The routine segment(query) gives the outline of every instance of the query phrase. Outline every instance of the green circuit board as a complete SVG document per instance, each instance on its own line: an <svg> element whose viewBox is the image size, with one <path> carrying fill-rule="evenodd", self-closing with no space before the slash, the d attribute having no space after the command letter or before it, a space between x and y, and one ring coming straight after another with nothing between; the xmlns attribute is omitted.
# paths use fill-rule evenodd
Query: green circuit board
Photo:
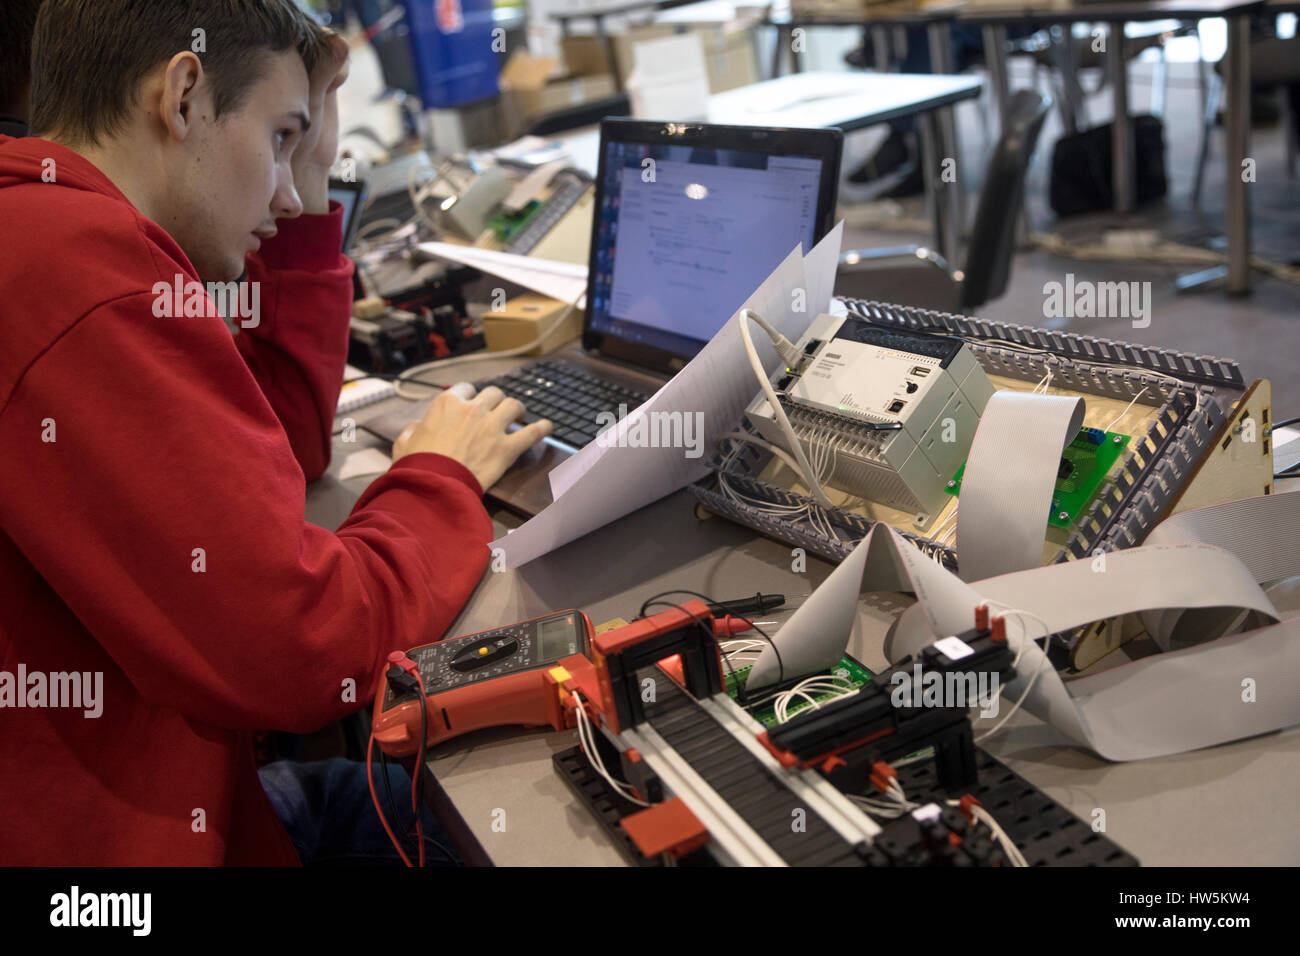
<svg viewBox="0 0 1300 956"><path fill-rule="evenodd" d="M530 200L520 211L512 213L503 211L493 216L488 222L488 226L494 233L498 241L506 243L518 236L543 210L543 204L535 200Z"/></svg>
<svg viewBox="0 0 1300 956"><path fill-rule="evenodd" d="M859 688L871 680L874 676L852 657L845 655L837 666L825 673L843 677ZM737 681L743 686L753 665L735 668L734 677L731 669L724 664L723 670L726 691L733 699L737 699ZM749 713L767 727L772 728L777 725L772 701L770 699L749 709ZM787 713L793 715L811 706L808 702L802 701L789 707ZM810 695L818 702L831 699L836 695L823 693Z"/></svg>
<svg viewBox="0 0 1300 956"><path fill-rule="evenodd" d="M1115 463L1121 458L1130 440L1130 436L1094 428L1084 428L1064 450L1054 490L1049 519L1050 525L1068 530L1086 509L1105 481ZM965 467L963 462L946 489L948 494L959 496Z"/></svg>

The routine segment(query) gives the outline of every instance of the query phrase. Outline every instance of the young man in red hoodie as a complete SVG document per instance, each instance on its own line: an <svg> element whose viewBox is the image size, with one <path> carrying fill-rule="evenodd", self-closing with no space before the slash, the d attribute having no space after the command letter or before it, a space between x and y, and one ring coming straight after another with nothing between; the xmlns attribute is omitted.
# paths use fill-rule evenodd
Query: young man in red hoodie
<svg viewBox="0 0 1300 956"><path fill-rule="evenodd" d="M341 210L327 201L327 177L338 134L334 90L346 72L346 53L286 0L45 0L34 37L30 139L0 138L0 786L0 864L294 864L300 858L258 780L250 743L255 729L310 732L359 708L374 694L383 656L439 637L458 612L484 571L492 529L480 496L522 452L550 430L546 421L507 434L523 407L491 388L468 402L446 392L394 448L394 466L368 488L343 526L331 533L304 521L305 483L325 471L347 346L351 266L341 254ZM222 321L192 289L243 278Z"/></svg>

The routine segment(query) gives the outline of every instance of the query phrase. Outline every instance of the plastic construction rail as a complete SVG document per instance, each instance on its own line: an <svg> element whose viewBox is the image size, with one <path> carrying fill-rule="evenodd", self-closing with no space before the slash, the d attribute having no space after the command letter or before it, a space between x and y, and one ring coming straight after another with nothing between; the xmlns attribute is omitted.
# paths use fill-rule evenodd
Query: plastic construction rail
<svg viewBox="0 0 1300 956"><path fill-rule="evenodd" d="M1169 374L1185 381L1244 390L1246 384L1236 362L1209 356L1201 356L1065 332L983 320L977 318L857 299L843 299L850 312L870 323L921 331L959 335L969 339L986 340L991 344L1009 343L1050 352L1067 359L1076 359Z"/></svg>

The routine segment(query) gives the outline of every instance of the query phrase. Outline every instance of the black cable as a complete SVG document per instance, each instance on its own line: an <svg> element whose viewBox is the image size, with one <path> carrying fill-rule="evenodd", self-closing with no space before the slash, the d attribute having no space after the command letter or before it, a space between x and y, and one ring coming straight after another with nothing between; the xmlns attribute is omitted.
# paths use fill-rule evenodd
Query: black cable
<svg viewBox="0 0 1300 956"><path fill-rule="evenodd" d="M643 603L637 617L645 617L645 610L651 603L672 594L687 594L700 599L711 605L718 602L698 592L685 589L672 589L652 596ZM770 636L760 627L751 620L746 619L751 627L765 639L772 648L777 658L779 670L778 683L784 682L784 665L779 650ZM718 637L709 629L716 643ZM669 605L679 607L679 609L686 610L678 605Z"/></svg>
<svg viewBox="0 0 1300 956"><path fill-rule="evenodd" d="M386 754L380 749L380 757L381 769L384 775L384 782L387 800L392 820L396 823L400 818L391 787L391 782L388 775L388 763ZM432 837L426 834L425 841L433 846L455 866L465 865L453 851ZM412 827L408 827L406 833L409 837Z"/></svg>
<svg viewBox="0 0 1300 956"><path fill-rule="evenodd" d="M691 617L694 622L711 638L718 647L720 656L730 672L738 699L743 707L746 703L746 692L727 653L721 649L720 642L716 632L694 614L680 605L669 601L651 600L642 605L641 617L645 617L644 612L646 607L656 605L663 605L667 607L674 607Z"/></svg>
<svg viewBox="0 0 1300 956"><path fill-rule="evenodd" d="M381 769L384 779L384 785L390 813L390 818L395 825L400 819L392 790L386 753L380 748L380 759Z"/></svg>
<svg viewBox="0 0 1300 956"><path fill-rule="evenodd" d="M646 614L646 608L653 604L661 604L676 608L686 614L690 614L695 623L704 628L717 645L720 653L722 642L713 630L679 604L660 600L670 594L689 594L710 605L719 604L705 594L683 588L673 588L672 591L661 591L646 598L641 605L641 610L637 612L637 618L643 618ZM772 653L776 654L776 684L785 683L785 662L781 657L780 649L777 649L776 643L768 633L748 618L741 618L752 628L763 636L772 649ZM745 707L748 695L736 675L736 670L728 656L724 653L723 658L736 684L736 698Z"/></svg>
<svg viewBox="0 0 1300 956"><path fill-rule="evenodd" d="M422 798L422 780L425 763L427 742L428 702L427 696L422 680L417 680L420 696L421 732L418 750L418 758L413 770L413 824L418 838L422 832L417 825L420 821Z"/></svg>
<svg viewBox="0 0 1300 956"><path fill-rule="evenodd" d="M1296 424L1300 424L1300 417L1296 417L1272 423L1270 427L1270 431Z"/></svg>

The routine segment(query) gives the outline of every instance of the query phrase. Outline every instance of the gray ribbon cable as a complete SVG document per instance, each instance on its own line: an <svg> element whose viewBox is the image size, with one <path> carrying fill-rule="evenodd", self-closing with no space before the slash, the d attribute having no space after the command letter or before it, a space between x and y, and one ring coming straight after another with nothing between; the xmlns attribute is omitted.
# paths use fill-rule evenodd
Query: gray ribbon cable
<svg viewBox="0 0 1300 956"><path fill-rule="evenodd" d="M972 581L1040 565L1060 455L1081 429L1085 410L1083 399L999 390L989 400L978 425L964 471L959 502L956 537L962 579Z"/></svg>
<svg viewBox="0 0 1300 956"><path fill-rule="evenodd" d="M1023 707L1075 742L1110 760L1132 760L1185 751L1300 724L1300 615L1280 612L1260 585L1283 581L1274 592L1288 595L1286 578L1300 574L1300 496L1299 492L1236 501L1175 515L1156 528L1142 547L965 582L920 552L888 526L879 523L774 636L789 678L832 667L846 649L859 593L885 590L915 592L918 603L900 617L884 646L887 658L895 662L937 639L971 628L975 606L986 601L1024 613L1007 612L1008 638L1019 649L1018 676L1004 688L1003 703L1016 700L1032 679ZM1129 613L1142 613L1161 652L1066 684L1032 639ZM768 648L754 665L749 684L756 687L779 679L776 655ZM1036 502L1022 503L1036 514L1041 515ZM1064 427L1053 413L1053 427Z"/></svg>

